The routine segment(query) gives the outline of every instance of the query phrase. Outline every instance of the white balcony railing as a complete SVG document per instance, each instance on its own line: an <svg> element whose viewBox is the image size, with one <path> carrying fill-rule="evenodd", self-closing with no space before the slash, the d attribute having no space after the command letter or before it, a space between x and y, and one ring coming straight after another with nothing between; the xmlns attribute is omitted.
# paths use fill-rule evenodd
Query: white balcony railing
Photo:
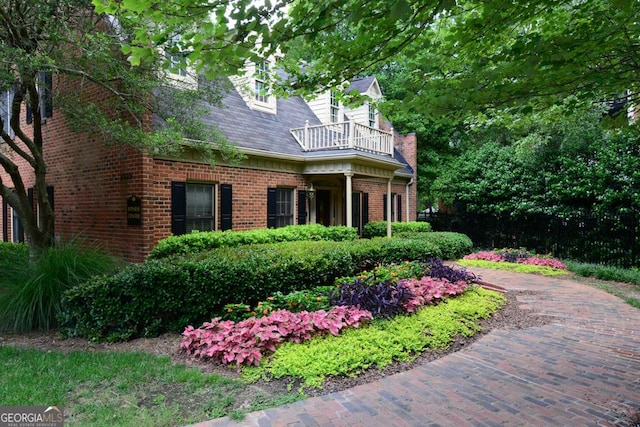
<svg viewBox="0 0 640 427"><path fill-rule="evenodd" d="M393 157L393 133L384 131L354 122L355 121L350 121L321 125L310 126L307 121L305 127L290 129L290 132L305 151L313 151L343 149L351 148L374 153L386 155Z"/></svg>

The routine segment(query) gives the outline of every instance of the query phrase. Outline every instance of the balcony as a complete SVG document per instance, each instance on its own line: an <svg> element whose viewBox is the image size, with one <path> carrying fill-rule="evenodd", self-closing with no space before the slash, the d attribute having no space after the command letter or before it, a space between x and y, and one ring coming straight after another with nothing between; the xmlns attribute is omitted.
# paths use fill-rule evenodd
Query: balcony
<svg viewBox="0 0 640 427"><path fill-rule="evenodd" d="M393 133L384 131L351 121L311 126L307 122L304 127L291 129L290 132L303 149L305 151L317 151L347 149L354 149L393 157L394 144L393 141Z"/></svg>

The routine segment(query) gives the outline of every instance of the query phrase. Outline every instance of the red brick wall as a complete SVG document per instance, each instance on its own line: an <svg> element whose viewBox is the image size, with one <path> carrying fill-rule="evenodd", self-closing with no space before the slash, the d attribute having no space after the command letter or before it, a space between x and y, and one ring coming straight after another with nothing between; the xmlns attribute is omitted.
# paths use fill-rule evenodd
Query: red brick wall
<svg viewBox="0 0 640 427"><path fill-rule="evenodd" d="M153 159L133 147L106 147L98 136L85 133L72 133L59 112L54 112L54 117L49 119L43 128L46 161L49 166L47 184L53 186L56 221L56 238L63 241L79 237L88 243L99 244L131 261L141 261L157 242L171 233L171 181L177 181L231 184L233 193L233 230L243 230L267 227L267 187L285 186L301 190L306 188L307 182L301 174L218 165L213 168L206 164ZM353 191L369 192L369 221L383 221L383 197L387 190L387 180L355 177L353 181ZM396 136L396 146L415 170L416 162L416 135ZM127 226L127 197L138 196L142 201L142 226ZM406 184L400 180L392 182L392 192L402 197L402 221L406 220ZM25 162L18 164L28 187L33 186L34 178ZM410 219L415 219L415 183L410 186ZM99 97L101 93L88 91L86 97ZM4 172L0 171L4 183L9 182ZM220 209L220 198L218 194L216 206ZM294 209L294 223L297 217Z"/></svg>
<svg viewBox="0 0 640 427"><path fill-rule="evenodd" d="M209 164L188 163L164 160L155 160L153 164L153 174L154 178L149 191L152 195L149 204L144 208L149 211L146 216L153 219L148 228L153 229L151 240L155 242L169 235L171 231L171 181L197 182L221 184L231 184L233 195L233 230L244 230L267 227L267 188L272 187L290 187L299 190L304 190L306 185L302 175L296 174L217 165L212 168ZM218 228L220 225L220 205L218 194L217 206Z"/></svg>
<svg viewBox="0 0 640 427"><path fill-rule="evenodd" d="M103 140L93 134L72 132L64 118L58 111L54 111L54 116L42 124L44 157L47 164L47 186L54 186L55 234L57 240L62 241L78 238L89 244L97 244L126 257L135 257L149 246L141 243L143 228L126 227L126 198L131 195L138 195L142 192L143 184L142 161L144 157L141 152L130 147L106 147ZM33 171L24 160L16 160L26 187L33 187L35 180ZM99 99L100 94L99 90L88 90L84 93L87 98ZM4 170L0 170L3 182L12 187L11 182ZM32 125L25 124L23 128L27 133L32 134Z"/></svg>

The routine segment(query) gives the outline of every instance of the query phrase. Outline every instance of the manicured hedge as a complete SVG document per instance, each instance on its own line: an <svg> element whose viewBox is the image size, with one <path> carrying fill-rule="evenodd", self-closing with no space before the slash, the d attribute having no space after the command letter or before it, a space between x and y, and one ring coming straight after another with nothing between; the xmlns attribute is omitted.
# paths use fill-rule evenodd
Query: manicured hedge
<svg viewBox="0 0 640 427"><path fill-rule="evenodd" d="M432 231L431 225L427 222L391 222L392 235L396 235L398 233L413 233L428 232ZM363 238L382 237L387 236L387 221L376 221L374 222L369 222L363 226L362 236Z"/></svg>
<svg viewBox="0 0 640 427"><path fill-rule="evenodd" d="M453 233L422 233L419 238L378 238L344 242L306 241L219 248L190 257L175 257L165 260L151 260L130 266L113 276L97 278L67 291L64 298L61 322L63 335L86 337L93 340L124 340L140 336L154 336L167 331L180 331L190 324L200 324L222 313L224 305L231 303L244 303L253 305L278 291L285 293L333 283L335 277L350 276L379 264L434 257L445 258L458 258L471 252L471 243L463 246L464 236ZM433 234L435 239L423 237Z"/></svg>
<svg viewBox="0 0 640 427"><path fill-rule="evenodd" d="M319 224L310 224L306 225L295 225L272 229L258 229L243 231L233 231L195 232L189 234L177 236L171 236L160 241L150 254L148 259L157 259L175 255L181 255L197 253L221 247L227 247L251 244L272 243L290 241L320 241L337 241L354 240L358 238L357 229L343 226L326 227Z"/></svg>

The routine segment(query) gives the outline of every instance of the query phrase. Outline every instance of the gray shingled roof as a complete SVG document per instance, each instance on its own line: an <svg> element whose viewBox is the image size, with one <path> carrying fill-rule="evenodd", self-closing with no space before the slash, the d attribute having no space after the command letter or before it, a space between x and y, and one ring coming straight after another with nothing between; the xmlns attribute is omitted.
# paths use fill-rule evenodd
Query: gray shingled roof
<svg viewBox="0 0 640 427"><path fill-rule="evenodd" d="M292 128L304 127L306 119L312 125L322 124L301 97L292 97L284 99L277 99L277 114L272 114L265 112L250 109L235 88L231 88L229 92L222 100L223 107L210 106L209 112L203 119L205 123L217 126L230 141L241 147L267 151L276 153L301 155L305 153L288 130Z"/></svg>
<svg viewBox="0 0 640 427"><path fill-rule="evenodd" d="M231 87L222 100L222 106L208 105L208 111L203 118L204 123L217 127L228 139L232 143L239 147L264 151L278 154L303 156L313 158L317 154L313 152L304 152L292 135L289 129L303 127L308 119L310 125L318 125L322 124L317 117L302 98L297 96L277 100L277 114L269 113L250 109L242 97L235 88ZM367 90L374 78L366 78L355 81L352 87L359 90L362 85ZM395 160L407 165L406 161L396 150ZM373 157L389 160L386 156L365 153ZM412 172L411 168L407 166L401 172Z"/></svg>
<svg viewBox="0 0 640 427"><path fill-rule="evenodd" d="M372 76L368 76L366 77L352 80L349 87L346 92L356 90L361 93L366 93L369 88L376 78Z"/></svg>

